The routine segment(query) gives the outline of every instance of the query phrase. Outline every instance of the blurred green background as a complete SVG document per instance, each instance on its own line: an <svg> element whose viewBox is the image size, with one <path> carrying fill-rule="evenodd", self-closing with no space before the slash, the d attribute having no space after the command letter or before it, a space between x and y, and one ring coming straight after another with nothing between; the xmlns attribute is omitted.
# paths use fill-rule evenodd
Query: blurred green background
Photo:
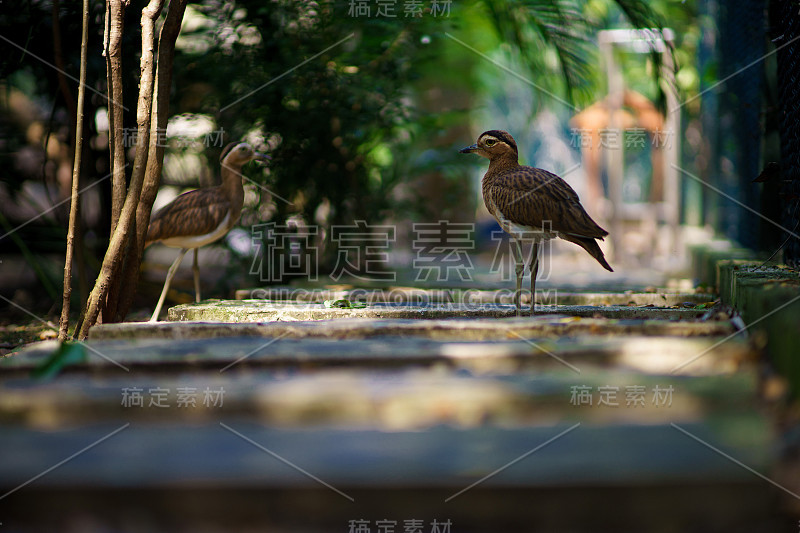
<svg viewBox="0 0 800 533"><path fill-rule="evenodd" d="M267 222L291 228L315 227L322 273L333 270L338 255L329 228L358 222L398 224L398 249L404 245L403 224L443 220L478 223L478 239L491 229L480 202L479 183L486 162L456 153L485 129L505 129L517 136L522 162L562 172L580 164L581 156L570 121L581 110L603 99L609 90L607 71L598 49L598 32L609 28L669 27L673 33L674 84L658 76L662 56L614 49L627 86L663 108L667 90L686 104L681 107L681 165L708 180L739 163L725 158L710 129L723 127L703 120L703 106L717 106L716 91L697 96L717 82L721 53L716 39L727 8L714 2L553 1L323 2L292 0L227 2L210 0L188 4L175 60L165 164L158 207L185 189L215 184L220 150L229 142L244 138L273 156L268 168L247 166L245 210L237 230L220 243L230 251L225 274L217 281L216 296L257 281L246 278L253 261L252 228ZM81 12L77 4L27 0L3 5L0 68L0 200L2 204L0 254L23 256L26 274L6 275L5 287L32 285L32 306L59 300L66 226L71 168ZM105 63L102 53L104 3L92 1L84 163L81 182L80 290L74 295L76 308L83 302L108 242L110 193ZM128 7L123 45L125 128L133 132L138 84L139 6ZM725 216L697 182L683 180L680 222L725 230ZM781 236L741 234L752 223L734 220L729 233L766 249L775 247ZM628 174L636 179L648 173L649 155L633 151L628 156ZM644 199L650 185L625 182L629 201ZM580 167L567 178L584 198L585 172ZM770 87L769 69L760 64L749 76ZM741 190L749 205L760 202L758 195ZM758 149L750 159L761 162Z"/></svg>

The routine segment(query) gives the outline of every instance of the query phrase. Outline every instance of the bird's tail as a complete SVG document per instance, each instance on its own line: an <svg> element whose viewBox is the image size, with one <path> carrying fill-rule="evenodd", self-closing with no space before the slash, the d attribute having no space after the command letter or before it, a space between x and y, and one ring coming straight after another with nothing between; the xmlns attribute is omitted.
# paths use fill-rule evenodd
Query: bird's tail
<svg viewBox="0 0 800 533"><path fill-rule="evenodd" d="M573 235L562 235L563 238L580 246L596 259L606 270L613 272L613 270L606 260L602 251L594 238L585 237L581 237Z"/></svg>

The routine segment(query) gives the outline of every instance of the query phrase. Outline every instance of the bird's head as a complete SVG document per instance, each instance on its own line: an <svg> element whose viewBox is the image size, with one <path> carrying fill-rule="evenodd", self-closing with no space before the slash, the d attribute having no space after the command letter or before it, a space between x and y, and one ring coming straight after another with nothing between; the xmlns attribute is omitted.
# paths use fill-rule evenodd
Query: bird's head
<svg viewBox="0 0 800 533"><path fill-rule="evenodd" d="M249 144L245 142L234 142L227 145L224 149L220 157L221 166L234 167L239 168L251 160L255 160L264 162L270 159L270 156L258 152Z"/></svg>
<svg viewBox="0 0 800 533"><path fill-rule="evenodd" d="M490 130L481 134L478 138L476 143L460 150L460 153L474 153L492 160L511 155L516 159L518 155L517 145L513 138L508 132L500 130Z"/></svg>

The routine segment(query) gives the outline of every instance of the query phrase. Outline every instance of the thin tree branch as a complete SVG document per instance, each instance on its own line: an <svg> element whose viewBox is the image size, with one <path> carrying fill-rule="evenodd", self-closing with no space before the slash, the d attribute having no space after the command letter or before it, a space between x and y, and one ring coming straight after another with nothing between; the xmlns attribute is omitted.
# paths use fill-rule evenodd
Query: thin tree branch
<svg viewBox="0 0 800 533"><path fill-rule="evenodd" d="M83 141L84 106L87 63L89 0L83 0L82 36L81 41L81 57L75 132L75 142L71 194L71 201L68 230L64 275L62 309L59 328L59 340L66 341L69 324L69 317L71 294L72 266L75 243L75 235L77 223L78 207L79 198L78 193Z"/></svg>
<svg viewBox="0 0 800 533"><path fill-rule="evenodd" d="M106 54L108 94L109 142L110 162L112 178L111 211L111 231L112 235L118 222L126 196L125 149L123 130L123 93L122 70L122 38L124 23L125 3L119 0L108 0L106 12Z"/></svg>

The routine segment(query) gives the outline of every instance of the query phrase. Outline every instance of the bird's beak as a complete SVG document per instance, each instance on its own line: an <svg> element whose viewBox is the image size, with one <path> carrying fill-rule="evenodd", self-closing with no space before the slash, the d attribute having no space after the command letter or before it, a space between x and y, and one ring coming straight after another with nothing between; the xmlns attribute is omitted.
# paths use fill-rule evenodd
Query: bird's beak
<svg viewBox="0 0 800 533"><path fill-rule="evenodd" d="M472 145L464 148L460 150L459 149L459 153L472 153L478 150L479 148L477 144Z"/></svg>
<svg viewBox="0 0 800 533"><path fill-rule="evenodd" d="M253 159L258 162L265 163L271 159L271 156L258 152L256 152Z"/></svg>

